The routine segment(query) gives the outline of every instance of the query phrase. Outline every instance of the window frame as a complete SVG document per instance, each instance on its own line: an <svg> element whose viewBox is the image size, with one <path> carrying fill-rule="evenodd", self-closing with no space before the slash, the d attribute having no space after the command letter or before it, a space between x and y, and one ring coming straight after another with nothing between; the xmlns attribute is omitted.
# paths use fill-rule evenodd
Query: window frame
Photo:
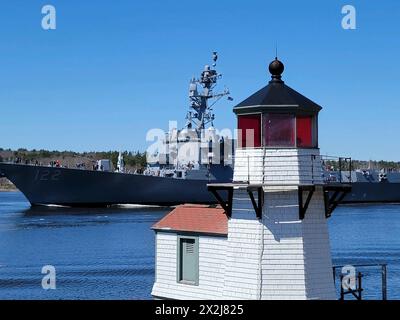
<svg viewBox="0 0 400 320"><path fill-rule="evenodd" d="M244 148L241 144L240 147L240 149L253 149L262 148L263 146L263 135L264 137L263 128L263 119L264 113L262 112L250 112L248 113L241 113L237 115L237 130L240 130L239 125L239 117L242 116L247 116L256 115L260 117L260 137L259 135L260 141L260 146L256 147L255 146L251 147L248 147L247 144ZM240 143L242 144L243 139L243 132L241 132L241 139ZM245 136L246 134L246 132L244 132ZM237 141L238 141L239 144L239 138Z"/></svg>
<svg viewBox="0 0 400 320"><path fill-rule="evenodd" d="M177 238L177 261L176 259L177 265L177 273L176 275L177 279L177 283L182 284L196 286L200 285L199 284L199 236L179 235L178 233ZM182 267L182 261L181 242L183 239L187 239L194 240L195 260L195 268L194 272L195 280L193 281L186 280L182 279L181 273Z"/></svg>
<svg viewBox="0 0 400 320"><path fill-rule="evenodd" d="M303 148L305 149L310 148L314 148L316 144L315 137L315 133L314 135L315 130L315 126L314 121L315 121L315 117L311 115L297 115L295 119L296 119L296 127L295 125L296 133L295 137L296 139L296 144L297 148ZM305 118L310 120L310 145L299 145L298 140L299 135L298 134L298 123L299 119L303 119Z"/></svg>
<svg viewBox="0 0 400 320"><path fill-rule="evenodd" d="M292 115L294 118L294 146L284 146L280 145L272 146L266 146L265 142L264 129L264 120L267 118L268 114L287 114L280 112L262 112L262 118L261 129L262 135L261 139L263 148L272 149L315 149L319 147L318 140L318 117L315 115L310 114L310 115L305 114L287 113L288 115ZM298 146L297 141L297 117L311 117L311 134L312 146L308 147L304 146Z"/></svg>
<svg viewBox="0 0 400 320"><path fill-rule="evenodd" d="M263 133L262 140L262 145L266 148L272 148L270 149L279 148L297 148L297 140L296 142L297 134L296 119L296 115L291 113L273 112L264 112L262 116L262 128L264 135ZM292 133L294 138L293 145L281 145L267 146L266 143L266 135L265 137L266 130L264 130L265 120L266 122L269 115L281 115L286 116L284 115L291 116L292 118L293 124L292 129L293 127L293 131Z"/></svg>

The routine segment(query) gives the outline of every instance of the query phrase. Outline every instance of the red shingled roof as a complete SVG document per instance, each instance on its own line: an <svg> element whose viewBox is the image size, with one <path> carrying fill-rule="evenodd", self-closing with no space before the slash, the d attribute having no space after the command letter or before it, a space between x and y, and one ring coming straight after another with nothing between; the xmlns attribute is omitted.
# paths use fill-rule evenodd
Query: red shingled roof
<svg viewBox="0 0 400 320"><path fill-rule="evenodd" d="M157 230L185 231L190 232L214 234L223 235L227 235L228 231L228 218L221 207L212 207L205 205L182 205L177 207L168 214L162 219L152 226L152 229Z"/></svg>

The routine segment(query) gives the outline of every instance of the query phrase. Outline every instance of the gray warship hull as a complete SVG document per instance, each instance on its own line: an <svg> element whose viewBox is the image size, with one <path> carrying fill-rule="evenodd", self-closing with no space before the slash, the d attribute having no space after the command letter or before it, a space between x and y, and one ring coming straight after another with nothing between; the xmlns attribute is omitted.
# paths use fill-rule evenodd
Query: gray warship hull
<svg viewBox="0 0 400 320"><path fill-rule="evenodd" d="M400 203L400 183L379 183L357 182L352 182L352 191L343 199L342 203Z"/></svg>
<svg viewBox="0 0 400 320"><path fill-rule="evenodd" d="M205 178L199 171L194 179L182 179L154 176L74 169L16 164L0 163L0 175L9 179L26 197L32 206L41 205L58 205L76 207L99 207L120 204L134 204L168 206L186 203L200 203L209 204L216 203L215 197L207 190L207 184L211 182L230 182L232 178L232 168L228 166L217 166L211 169L210 178ZM384 183L360 181L352 183L352 191L344 198L343 203L400 203L400 182L388 182Z"/></svg>
<svg viewBox="0 0 400 320"><path fill-rule="evenodd" d="M38 166L16 164L0 163L0 175L9 179L26 197L32 206L41 205L58 205L76 207L100 207L119 204L135 204L169 206L185 203L216 203L215 199L211 193L207 191L207 184L211 182L230 182L232 178L232 168L228 166L224 167L219 166L210 171L210 178L206 178L198 172L196 179L180 179L164 177L97 171ZM352 182L352 191L344 198L343 203L400 203L400 182L382 182Z"/></svg>
<svg viewBox="0 0 400 320"><path fill-rule="evenodd" d="M32 205L57 205L77 207L98 207L119 204L135 204L169 206L185 203L216 203L214 197L207 190L207 184L211 182L227 182L232 175L231 167L222 167L222 176L227 178L216 179L211 173L211 179L182 179L154 176L74 169L14 164L0 163L0 175L9 179L25 196ZM221 168L218 168L219 174L221 174Z"/></svg>
<svg viewBox="0 0 400 320"><path fill-rule="evenodd" d="M342 182L351 183L352 187L351 192L346 195L342 202L343 203L400 203L400 172L390 172L384 174L385 180L379 179L380 171L378 170L366 170L362 171L358 170L359 171L352 171L351 174L347 171L341 173ZM337 178L340 178L340 173L336 172ZM351 181L349 181L349 177L351 177Z"/></svg>

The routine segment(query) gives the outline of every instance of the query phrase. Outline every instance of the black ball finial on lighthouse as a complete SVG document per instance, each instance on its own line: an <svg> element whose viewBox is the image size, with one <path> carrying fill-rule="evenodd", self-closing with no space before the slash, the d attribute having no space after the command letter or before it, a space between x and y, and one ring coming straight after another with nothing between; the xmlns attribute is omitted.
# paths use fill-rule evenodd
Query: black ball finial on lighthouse
<svg viewBox="0 0 400 320"><path fill-rule="evenodd" d="M269 65L269 72L271 73L273 81L274 80L281 80L281 76L284 71L284 64L276 57Z"/></svg>

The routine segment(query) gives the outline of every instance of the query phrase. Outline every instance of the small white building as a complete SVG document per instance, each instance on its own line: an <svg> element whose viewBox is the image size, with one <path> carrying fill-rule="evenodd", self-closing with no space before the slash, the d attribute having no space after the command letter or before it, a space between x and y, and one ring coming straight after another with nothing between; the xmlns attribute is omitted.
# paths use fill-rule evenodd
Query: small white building
<svg viewBox="0 0 400 320"><path fill-rule="evenodd" d="M151 294L156 298L181 299L221 299L223 294L225 267L225 256L228 232L228 218L221 207L214 208L204 205L183 205L176 208L153 226L156 234L156 266L155 283Z"/></svg>
<svg viewBox="0 0 400 320"><path fill-rule="evenodd" d="M221 207L216 208L187 205L178 207L152 227L156 233L156 278L152 293L155 298L172 299L336 299L335 292L327 220L346 193L351 190L351 186L339 183L329 184L322 179L322 162L318 146L318 113L323 108L284 84L281 78L285 66L276 59L268 66L273 78L268 85L246 99L233 109L238 118L239 146L235 152L235 161L233 183L211 184L207 187L215 196Z"/></svg>

